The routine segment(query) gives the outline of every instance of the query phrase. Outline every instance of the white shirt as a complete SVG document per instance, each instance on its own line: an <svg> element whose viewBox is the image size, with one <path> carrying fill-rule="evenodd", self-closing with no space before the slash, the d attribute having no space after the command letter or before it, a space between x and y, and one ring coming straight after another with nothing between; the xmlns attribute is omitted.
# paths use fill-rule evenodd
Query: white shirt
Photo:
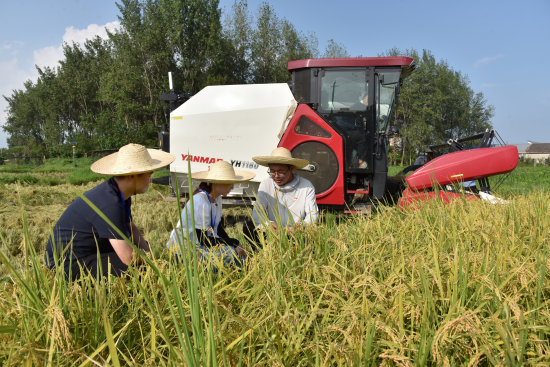
<svg viewBox="0 0 550 367"><path fill-rule="evenodd" d="M316 222L318 217L318 211L314 186L306 179L294 174L293 181L279 187L271 178L267 178L260 183L259 190L257 194L257 201L255 202L252 216L256 226L260 226L268 221L279 224L279 217L281 224L285 227L289 227L299 222L312 223Z"/></svg>
<svg viewBox="0 0 550 367"><path fill-rule="evenodd" d="M218 232L218 226L221 220L222 214L222 195L218 196L214 203L210 202L205 192L199 192L193 196L194 222L191 216L190 201L187 202L184 209L181 213L181 217L176 227L172 232L167 247L170 248L170 243L173 242L177 244L175 235L182 236L181 229L180 230L181 223L187 223L186 230L189 234L189 238L193 238L195 229L208 230L208 235L212 237L212 223L213 225L213 232L215 237L219 239ZM199 246L199 242L196 238L196 245ZM180 237L183 242L186 237Z"/></svg>

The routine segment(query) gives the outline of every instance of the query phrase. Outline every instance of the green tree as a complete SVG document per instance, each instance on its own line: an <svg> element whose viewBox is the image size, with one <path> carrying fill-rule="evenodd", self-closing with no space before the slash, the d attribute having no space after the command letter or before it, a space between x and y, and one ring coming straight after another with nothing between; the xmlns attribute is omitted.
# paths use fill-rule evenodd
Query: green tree
<svg viewBox="0 0 550 367"><path fill-rule="evenodd" d="M79 44L63 45L64 57L58 67L39 70L37 83L26 82L23 90L16 90L8 98L8 120L3 129L9 133L9 146L28 146L30 150L51 155L70 154L71 149L67 141L76 141L78 153L97 148L117 148L130 142L151 146L156 145L156 127L169 122L166 104L158 99L160 94L169 91L167 72L173 72L174 86L179 90L196 92L210 84L287 82L290 77L286 66L290 60L319 57L318 40L314 33L303 34L287 19L281 19L267 2L260 5L255 16L250 14L246 0L237 0L225 18L223 30L218 0L122 0L117 5L120 11L120 28L108 33L107 41L97 37Z"/></svg>
<svg viewBox="0 0 550 367"><path fill-rule="evenodd" d="M9 148L20 146L38 146L43 144L43 137L41 127L41 119L40 112L35 102L34 84L30 81L24 83L24 90L14 90L10 97L2 96L8 104L7 110L7 119L2 128L9 136L7 140Z"/></svg>
<svg viewBox="0 0 550 367"><path fill-rule="evenodd" d="M257 11L255 27L252 32L251 53L251 71L253 83L272 83L277 81L279 63L277 59L281 48L280 42L281 36L280 21L271 5L265 2L260 5Z"/></svg>
<svg viewBox="0 0 550 367"><path fill-rule="evenodd" d="M405 80L401 89L399 100L399 104L395 110L394 122L400 129L402 140L401 166L404 160L406 149L413 153L423 150L427 146L463 136L481 132L492 126L490 120L494 113L494 107L487 102L482 93L476 93L471 89L468 77L455 70L444 60L437 61L430 51L424 50L421 55L414 49L402 51L394 48L379 56L409 56L415 60L416 68L415 72Z"/></svg>
<svg viewBox="0 0 550 367"><path fill-rule="evenodd" d="M207 85L208 74L215 69L217 56L220 51L222 38L221 13L218 0L159 0L160 10L163 15L163 20L168 27L165 36L168 40L168 48L172 54L173 60L178 67L176 79L183 90L196 92Z"/></svg>
<svg viewBox="0 0 550 367"><path fill-rule="evenodd" d="M250 81L254 83L277 83L289 81L290 77L287 69L288 61L317 57L318 53L318 40L314 33L311 33L306 36L295 27L291 22L284 18L280 19L275 12L274 8L268 3L264 2L259 6L252 26L250 46L250 70L251 76Z"/></svg>
<svg viewBox="0 0 550 367"><path fill-rule="evenodd" d="M348 53L346 48L345 45L336 42L332 39L330 39L327 43L327 45L325 49L325 52L322 57L325 58L346 58L351 57Z"/></svg>
<svg viewBox="0 0 550 367"><path fill-rule="evenodd" d="M226 59L231 63L229 67L231 69L233 77L228 81L233 84L243 84L248 83L251 79L251 48L253 20L248 8L247 0L241 0L234 3L229 13L224 16L224 26L223 33L226 44L229 50L226 54Z"/></svg>

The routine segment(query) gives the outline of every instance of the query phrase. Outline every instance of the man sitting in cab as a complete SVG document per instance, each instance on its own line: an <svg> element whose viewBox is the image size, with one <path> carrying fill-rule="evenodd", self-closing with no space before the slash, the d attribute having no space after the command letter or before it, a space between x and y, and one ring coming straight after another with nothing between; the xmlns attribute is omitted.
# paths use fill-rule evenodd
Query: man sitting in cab
<svg viewBox="0 0 550 367"><path fill-rule="evenodd" d="M303 229L305 225L316 223L318 216L318 211L314 185L309 181L293 172L297 169L304 168L309 164L308 160L293 158L288 149L281 147L273 150L270 156L257 156L252 158L257 164L268 167L269 177L260 183L259 189L253 211L253 220L243 224L243 232L250 242L254 250L258 250L260 244L258 232L271 229L277 232L283 230L289 235Z"/></svg>

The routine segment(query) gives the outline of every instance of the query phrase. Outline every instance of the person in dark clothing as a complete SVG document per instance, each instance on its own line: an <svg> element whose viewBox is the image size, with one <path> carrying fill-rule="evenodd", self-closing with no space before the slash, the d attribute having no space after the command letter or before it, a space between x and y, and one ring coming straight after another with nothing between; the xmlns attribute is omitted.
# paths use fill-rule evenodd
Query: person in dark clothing
<svg viewBox="0 0 550 367"><path fill-rule="evenodd" d="M170 164L176 158L168 153L156 150L149 150L140 145L130 144L121 148L118 152L105 157L94 163L91 168L94 172L113 177L83 194L109 219L113 227L98 214L80 197L70 204L56 224L46 246L46 265L51 268L62 267L67 277L74 280L89 273L95 278L100 272L104 275L122 276L127 270L129 265L137 260L133 249L116 230L121 232L139 248L148 253L150 246L132 220L131 208L133 195L145 193L151 181L152 171Z"/></svg>
<svg viewBox="0 0 550 367"><path fill-rule="evenodd" d="M180 250L179 246L185 244L187 235L191 239L195 234L195 244L203 258L210 259L214 263L221 260L224 265L229 265L239 259L243 259L246 255L238 240L229 237L221 223L222 215L222 197L230 193L235 183L246 182L255 177L255 173L244 171L235 171L230 163L223 161L218 161L211 166L209 171L196 172L192 174L192 179L200 181L199 188L193 192L193 201L194 219L191 215L191 206L186 204L178 224L171 234L167 247L174 249L178 254ZM182 222L185 228L182 232Z"/></svg>

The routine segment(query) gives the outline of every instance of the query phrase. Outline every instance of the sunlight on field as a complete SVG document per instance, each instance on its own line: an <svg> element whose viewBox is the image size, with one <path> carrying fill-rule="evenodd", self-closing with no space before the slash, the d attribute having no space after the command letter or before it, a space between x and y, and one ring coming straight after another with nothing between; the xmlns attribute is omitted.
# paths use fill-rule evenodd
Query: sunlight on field
<svg viewBox="0 0 550 367"><path fill-rule="evenodd" d="M370 218L324 216L323 223L307 233L306 240L269 237L264 251L252 256L244 268L227 268L214 275L197 265L176 264L164 246L177 214L177 204L163 201L168 188L155 185L133 205L134 219L154 248L153 262L126 280L112 278L106 287L91 284L90 279L72 285L42 266L45 244L50 229L68 204L97 183L80 186L65 184L54 186L17 184L0 185L1 280L0 313L2 317L0 332L2 365L19 365L32 361L38 365L93 365L92 360L101 365L239 365L291 366L298 365L456 365L550 364L550 296L548 247L550 243L550 193L536 191L524 196L515 196L505 205L458 201L449 207L433 203L413 212L401 212L394 207L384 208ZM243 240L239 227L232 227L230 233ZM195 253L186 253L185 261L191 261ZM19 198L27 221L22 221Z"/></svg>

